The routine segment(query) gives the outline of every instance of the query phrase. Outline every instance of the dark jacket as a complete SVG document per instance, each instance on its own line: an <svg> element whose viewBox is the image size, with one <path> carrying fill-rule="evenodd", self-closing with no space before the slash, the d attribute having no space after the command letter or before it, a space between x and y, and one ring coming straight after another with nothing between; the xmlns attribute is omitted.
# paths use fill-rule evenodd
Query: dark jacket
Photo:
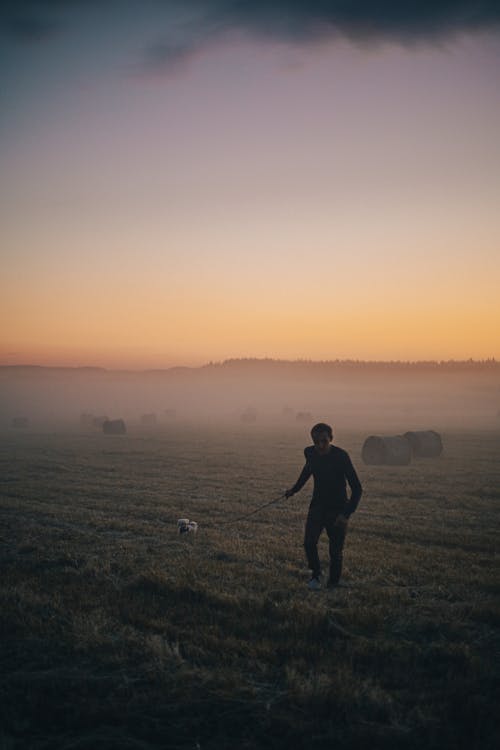
<svg viewBox="0 0 500 750"><path fill-rule="evenodd" d="M320 455L313 446L305 447L304 452L306 463L295 485L291 488L293 493L298 492L312 475L314 479L314 489L310 507L313 510L341 513L348 516L354 512L362 495L362 487L347 451L332 445L327 455ZM346 480L351 490L351 497L347 498Z"/></svg>

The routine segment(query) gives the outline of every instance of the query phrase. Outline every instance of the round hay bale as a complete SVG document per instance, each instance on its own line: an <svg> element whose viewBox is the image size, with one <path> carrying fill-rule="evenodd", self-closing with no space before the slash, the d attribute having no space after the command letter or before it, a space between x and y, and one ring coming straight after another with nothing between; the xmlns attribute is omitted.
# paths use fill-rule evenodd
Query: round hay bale
<svg viewBox="0 0 500 750"><path fill-rule="evenodd" d="M435 457L440 456L443 450L443 445L441 437L438 433L432 430L426 431L412 431L406 432L404 436L410 444L413 456L418 457Z"/></svg>
<svg viewBox="0 0 500 750"><path fill-rule="evenodd" d="M121 419L114 420L108 420L104 422L102 428L104 434L117 435L126 433L126 427L125 422Z"/></svg>
<svg viewBox="0 0 500 750"><path fill-rule="evenodd" d="M378 436L371 436L366 439L362 448L362 458L365 464L374 465L409 465L411 458L411 446L407 439L402 435L384 437Z"/></svg>

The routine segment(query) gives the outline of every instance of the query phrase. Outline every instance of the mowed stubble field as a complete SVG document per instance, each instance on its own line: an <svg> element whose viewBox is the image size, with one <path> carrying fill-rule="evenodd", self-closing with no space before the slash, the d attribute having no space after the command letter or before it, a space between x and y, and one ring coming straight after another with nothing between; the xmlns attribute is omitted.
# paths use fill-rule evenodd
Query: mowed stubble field
<svg viewBox="0 0 500 750"><path fill-rule="evenodd" d="M266 502L295 481L302 465L302 449L309 441L305 428L200 427L186 425L117 437L77 433L25 434L5 433L1 436L0 535L1 583L0 748L75 749L224 748L462 748L487 750L497 746L499 628L498 509L500 498L499 432L443 433L446 453L438 460L419 460L406 467L365 467L359 453L366 433L340 433L335 441L350 452L366 491L350 525L345 554L345 589L309 593L302 544L303 527L313 481L300 494L246 520L227 525L222 524ZM178 536L175 522L183 516L199 522L198 536ZM319 552L327 563L327 541L323 537Z"/></svg>

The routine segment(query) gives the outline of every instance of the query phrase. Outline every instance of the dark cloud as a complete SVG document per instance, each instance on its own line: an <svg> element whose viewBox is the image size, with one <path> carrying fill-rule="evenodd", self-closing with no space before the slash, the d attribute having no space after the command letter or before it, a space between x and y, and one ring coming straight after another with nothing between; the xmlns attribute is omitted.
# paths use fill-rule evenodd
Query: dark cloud
<svg viewBox="0 0 500 750"><path fill-rule="evenodd" d="M462 31L472 31L500 24L500 3L496 0L286 0L209 0L202 3L191 3L205 9L207 21L225 26L288 38L305 40L334 33L354 37L396 38L405 41L412 38L425 38Z"/></svg>
<svg viewBox="0 0 500 750"><path fill-rule="evenodd" d="M3 26L3 30L12 38L17 41L30 43L43 41L51 37L57 30L57 24L44 19L38 18L33 16L29 17L17 16L14 15L5 19Z"/></svg>
<svg viewBox="0 0 500 750"><path fill-rule="evenodd" d="M345 38L357 43L396 42L406 46L421 43L435 43L458 34L496 29L500 27L500 0L282 0L185 0L182 6L184 12L189 8L193 13L191 20L183 26L182 60L187 59L191 54L222 36L235 31L260 38L299 44L309 44L330 39ZM170 56L176 65L180 58L178 45L174 42L170 51L171 42L165 36L165 41L150 48L146 54L145 67L150 70L156 65L158 69L170 67Z"/></svg>
<svg viewBox="0 0 500 750"><path fill-rule="evenodd" d="M261 37L300 43L308 43L327 38L344 37L358 42L391 40L406 44L425 41L432 42L454 34L498 28L500 24L500 0L182 0L102 0L98 3L94 0L18 0L1 4L0 26L11 38L23 41L39 41L49 37L59 24L70 24L72 10L93 6L108 11L102 16L110 23L110 9L118 14L129 7L138 12L158 16L159 43L153 44L146 54L145 67L176 65L192 52L226 33L237 31ZM172 37L170 21L176 14L183 18L184 36L180 42ZM165 29L163 38L162 17Z"/></svg>
<svg viewBox="0 0 500 750"><path fill-rule="evenodd" d="M167 69L173 71L179 68L189 60L201 44L196 44L193 40L188 43L183 44L168 42L161 42L151 45L146 51L142 61L141 68L151 72L160 71Z"/></svg>
<svg viewBox="0 0 500 750"><path fill-rule="evenodd" d="M77 8L85 8L96 4L98 0L0 0L0 34L15 42L28 43L39 43L51 38L71 23L71 13ZM106 6L109 0L102 0L102 6Z"/></svg>

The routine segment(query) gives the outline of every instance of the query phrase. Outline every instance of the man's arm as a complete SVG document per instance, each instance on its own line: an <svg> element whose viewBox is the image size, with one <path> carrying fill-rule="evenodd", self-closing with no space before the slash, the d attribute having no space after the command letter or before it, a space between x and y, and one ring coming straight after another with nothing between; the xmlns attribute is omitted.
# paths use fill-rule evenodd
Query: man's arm
<svg viewBox="0 0 500 750"><path fill-rule="evenodd" d="M344 473L351 490L351 496L347 503L346 512L342 515L350 516L356 510L363 491L362 486L348 454L346 452L345 457L345 462Z"/></svg>
<svg viewBox="0 0 500 750"><path fill-rule="evenodd" d="M305 484L312 474L311 468L307 460L305 464L298 479L292 488L291 488L285 492L285 497L290 497L301 489Z"/></svg>

